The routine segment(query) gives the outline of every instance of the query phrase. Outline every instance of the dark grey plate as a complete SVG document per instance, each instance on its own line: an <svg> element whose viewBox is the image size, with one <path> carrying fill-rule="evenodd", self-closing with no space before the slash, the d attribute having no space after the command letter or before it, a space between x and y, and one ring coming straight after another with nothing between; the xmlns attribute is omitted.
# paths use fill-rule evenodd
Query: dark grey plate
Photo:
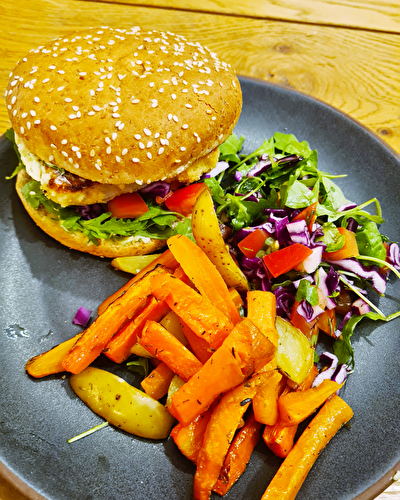
<svg viewBox="0 0 400 500"><path fill-rule="evenodd" d="M107 261L66 249L39 230L24 211L14 190L14 181L4 180L15 164L15 156L8 142L3 137L0 141L0 254L1 258L0 317L1 334L0 339L0 461L34 490L50 500L187 499L191 497L193 465L180 454L171 440L150 442L109 427L73 444L67 444L67 439L102 422L73 393L66 379L56 376L37 381L26 376L24 365L29 358L48 349L79 331L70 321L80 305L95 310L101 301L125 282L126 276L115 272ZM354 337L356 368L341 394L354 410L351 428L343 428L323 451L301 489L297 499L351 499L374 483L400 460L400 427L398 423L400 394L399 371L399 320L387 324L361 323ZM359 203L376 196L380 201L387 221L381 229L390 239L399 240L400 158L376 137L346 115L308 96L259 81L241 78L244 100L243 112L235 132L246 136L246 151L253 150L276 131L291 132L318 150L321 169L334 173L349 173L348 178L338 180L347 197ZM244 475L226 497L230 499L259 499L281 462L260 443ZM380 300L380 306L387 315L399 309L400 285L392 280L389 285L387 297Z"/></svg>

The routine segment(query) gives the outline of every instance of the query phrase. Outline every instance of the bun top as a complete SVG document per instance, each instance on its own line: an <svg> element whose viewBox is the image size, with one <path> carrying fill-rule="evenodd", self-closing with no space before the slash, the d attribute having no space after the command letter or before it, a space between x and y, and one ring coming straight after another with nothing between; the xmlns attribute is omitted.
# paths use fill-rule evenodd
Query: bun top
<svg viewBox="0 0 400 500"><path fill-rule="evenodd" d="M11 75L6 93L6 102L11 123L16 133L27 148L45 162L55 165L86 179L110 184L147 183L162 179L171 180L189 167L194 161L208 154L230 135L240 115L242 100L240 85L233 69L218 58L216 54L199 44L188 42L184 37L167 32L143 31L139 28L125 29L102 27L73 33L69 36L56 39L32 51L18 63Z"/></svg>

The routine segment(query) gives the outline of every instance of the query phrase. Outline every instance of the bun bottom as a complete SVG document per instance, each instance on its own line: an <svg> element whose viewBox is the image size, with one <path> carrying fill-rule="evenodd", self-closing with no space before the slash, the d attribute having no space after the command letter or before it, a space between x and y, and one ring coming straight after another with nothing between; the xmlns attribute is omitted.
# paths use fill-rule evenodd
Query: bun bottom
<svg viewBox="0 0 400 500"><path fill-rule="evenodd" d="M48 212L42 205L38 209L34 209L26 200L22 193L22 189L25 184L32 179L24 169L18 173L16 183L16 191L25 209L37 225L46 233L60 243L71 249L102 257L112 258L139 255L145 255L153 252L167 245L164 240L152 239L148 241L148 237L144 240L138 237L129 238L100 240L98 245L91 243L83 232L72 232L66 231L63 227L57 216Z"/></svg>

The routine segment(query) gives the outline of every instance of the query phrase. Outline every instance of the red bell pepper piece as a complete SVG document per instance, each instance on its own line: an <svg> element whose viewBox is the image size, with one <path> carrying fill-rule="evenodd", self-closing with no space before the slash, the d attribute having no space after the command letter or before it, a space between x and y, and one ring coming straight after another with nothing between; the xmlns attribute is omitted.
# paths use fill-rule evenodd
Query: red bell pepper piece
<svg viewBox="0 0 400 500"><path fill-rule="evenodd" d="M304 245L297 243L294 244L266 255L263 258L264 265L273 277L277 277L295 268L299 264L305 260L308 256L312 254L312 250Z"/></svg>
<svg viewBox="0 0 400 500"><path fill-rule="evenodd" d="M149 209L145 202L139 193L135 192L136 193L126 193L118 196L108 202L108 209L112 214L113 217L122 218L135 218L146 213Z"/></svg>
<svg viewBox="0 0 400 500"><path fill-rule="evenodd" d="M187 216L191 214L195 202L200 193L206 188L206 183L195 183L182 188L178 189L172 193L172 195L165 199L165 204L169 210L173 212L177 212L185 216Z"/></svg>
<svg viewBox="0 0 400 500"><path fill-rule="evenodd" d="M238 246L242 253L248 258L254 258L258 252L263 246L268 234L264 231L262 229L258 228L245 237L242 241L239 242Z"/></svg>

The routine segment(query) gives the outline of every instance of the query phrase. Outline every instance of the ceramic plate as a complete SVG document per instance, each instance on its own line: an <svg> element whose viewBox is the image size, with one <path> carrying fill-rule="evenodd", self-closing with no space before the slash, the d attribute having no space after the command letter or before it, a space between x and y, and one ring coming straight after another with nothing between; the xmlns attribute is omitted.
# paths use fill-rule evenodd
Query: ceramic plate
<svg viewBox="0 0 400 500"><path fill-rule="evenodd" d="M34 491L50 500L159 500L190 500L194 466L178 452L172 440L152 442L129 435L110 426L72 444L66 443L68 439L103 422L73 394L66 377L54 376L34 381L24 371L26 360L81 331L71 320L80 305L95 311L100 302L127 281L127 276L112 269L109 261L67 250L42 232L25 213L14 190L14 181L4 179L12 171L17 158L5 137L0 140L0 284L0 462ZM351 426L342 429L322 452L298 495L298 500L352 499L373 484L400 460L400 427L398 423L400 394L399 371L399 321L379 324L363 320L354 336L356 367L341 394L354 410ZM375 136L346 115L306 95L259 81L241 77L244 101L242 114L235 131L246 136L245 151L251 152L276 131L292 133L318 150L320 169L337 174L348 173L347 178L337 180L347 198L360 203L376 197L380 200L386 221L381 231L392 240L400 240L400 158ZM259 443L243 476L227 495L228 499L260 499L281 461ZM379 299L379 306L387 315L400 309L400 285L390 279L387 297Z"/></svg>

